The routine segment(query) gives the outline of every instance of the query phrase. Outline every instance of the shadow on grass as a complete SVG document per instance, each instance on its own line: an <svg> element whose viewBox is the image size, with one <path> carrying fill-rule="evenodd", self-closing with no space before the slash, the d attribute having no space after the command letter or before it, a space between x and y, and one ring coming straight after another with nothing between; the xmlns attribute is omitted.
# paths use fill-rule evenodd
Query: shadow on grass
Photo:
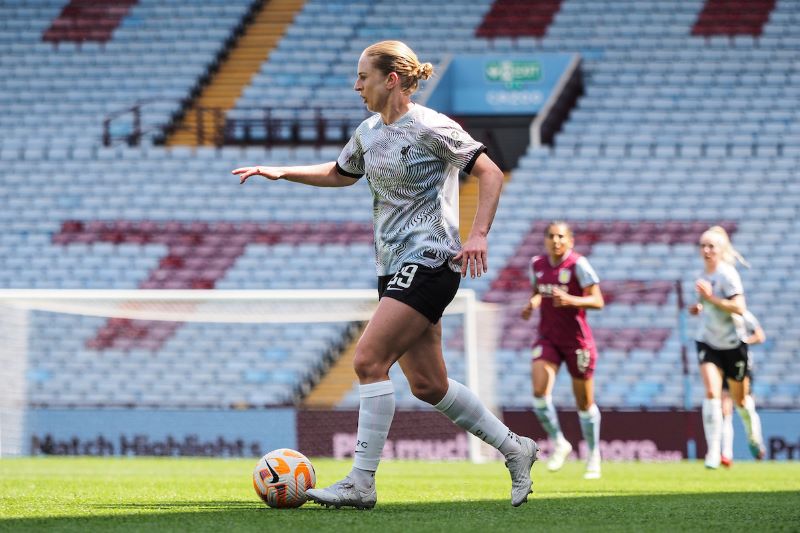
<svg viewBox="0 0 800 533"><path fill-rule="evenodd" d="M116 532L141 531L155 532L170 531L281 531L394 532L421 531L461 533L475 531L645 531L796 531L800 520L799 493L792 490L766 493L728 492L658 495L607 495L592 497L533 497L524 507L512 508L506 500L408 503L380 502L374 510L328 509L311 504L295 509L270 509L257 501L194 501L141 504L89 505L86 510L94 516L38 518L0 519L0 531L112 531Z"/></svg>

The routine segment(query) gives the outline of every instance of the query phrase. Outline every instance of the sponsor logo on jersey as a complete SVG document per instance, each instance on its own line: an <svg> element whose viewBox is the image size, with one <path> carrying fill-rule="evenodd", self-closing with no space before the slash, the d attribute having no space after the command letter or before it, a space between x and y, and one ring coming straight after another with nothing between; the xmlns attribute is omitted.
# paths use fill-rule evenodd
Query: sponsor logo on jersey
<svg viewBox="0 0 800 533"><path fill-rule="evenodd" d="M565 292L568 292L568 285L552 284L537 284L537 289L543 297L551 297L553 292L554 288L559 288Z"/></svg>

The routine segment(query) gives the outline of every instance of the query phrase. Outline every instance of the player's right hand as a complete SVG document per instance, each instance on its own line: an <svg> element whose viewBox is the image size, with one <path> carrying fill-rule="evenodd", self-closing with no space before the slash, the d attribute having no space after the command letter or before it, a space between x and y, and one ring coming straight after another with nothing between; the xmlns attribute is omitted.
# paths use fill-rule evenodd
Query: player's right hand
<svg viewBox="0 0 800 533"><path fill-rule="evenodd" d="M539 307L541 303L541 298L542 298L540 293L536 293L530 298L521 312L521 316L524 320L528 320L531 317L533 310Z"/></svg>
<svg viewBox="0 0 800 533"><path fill-rule="evenodd" d="M699 296L704 299L707 299L711 297L713 293L712 285L708 281L703 279L698 279L695 284L695 288Z"/></svg>
<svg viewBox="0 0 800 533"><path fill-rule="evenodd" d="M239 175L240 177L240 184L243 184L250 177L256 175L260 175L272 180L276 180L280 178L280 174L276 168L272 167L254 166L242 167L232 170L232 174Z"/></svg>

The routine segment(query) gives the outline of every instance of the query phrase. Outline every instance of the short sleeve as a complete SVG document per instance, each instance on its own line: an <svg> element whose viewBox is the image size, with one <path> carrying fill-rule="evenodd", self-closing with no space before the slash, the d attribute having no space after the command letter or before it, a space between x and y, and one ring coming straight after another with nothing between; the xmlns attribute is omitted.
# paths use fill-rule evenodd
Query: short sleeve
<svg viewBox="0 0 800 533"><path fill-rule="evenodd" d="M358 128L343 149L338 158L336 164L337 171L342 175L357 179L362 177L365 173L364 152L361 144L359 141L359 131Z"/></svg>
<svg viewBox="0 0 800 533"><path fill-rule="evenodd" d="M536 262L540 256L534 256L530 262L528 270L529 280L533 289L538 291L538 282L535 273L535 266Z"/></svg>
<svg viewBox="0 0 800 533"><path fill-rule="evenodd" d="M724 298L729 299L737 295L743 295L744 293L743 285L738 272L733 268L728 269L723 278L723 282L721 289Z"/></svg>
<svg viewBox="0 0 800 533"><path fill-rule="evenodd" d="M478 157L487 150L482 143L476 141L455 122L449 119L442 124L430 127L422 132L421 139L422 144L438 158L465 172L470 173Z"/></svg>
<svg viewBox="0 0 800 533"><path fill-rule="evenodd" d="M577 277L581 288L585 288L599 283L599 278L593 268L585 257L581 257L577 260L575 268Z"/></svg>

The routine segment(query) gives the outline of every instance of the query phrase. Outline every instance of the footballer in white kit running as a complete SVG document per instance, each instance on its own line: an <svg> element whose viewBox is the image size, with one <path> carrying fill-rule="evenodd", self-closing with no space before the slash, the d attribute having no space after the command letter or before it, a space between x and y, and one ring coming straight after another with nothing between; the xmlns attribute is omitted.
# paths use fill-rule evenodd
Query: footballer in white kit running
<svg viewBox="0 0 800 533"><path fill-rule="evenodd" d="M722 400L722 380L726 380L733 400L745 426L751 451L755 459L762 459L765 454L760 419L750 392L750 373L751 362L746 338L748 333L741 315L747 312L742 281L734 265L738 261L746 265L745 261L732 246L726 230L719 226L713 226L704 232L700 239L700 252L705 267L695 283L697 302L689 306L689 312L701 318L696 337L697 354L706 394L702 406L702 415L707 447L705 466L710 469L717 469L722 462L722 433L723 423Z"/></svg>
<svg viewBox="0 0 800 533"><path fill-rule="evenodd" d="M503 182L503 173L488 156L484 146L470 137L456 122L409 99L420 81L434 72L431 63L420 63L413 51L400 41L383 41L367 47L359 58L355 88L373 114L359 126L335 162L302 167L245 167L232 171L244 181L254 175L318 186L343 187L365 178L373 195L373 216L379 304L356 346L353 362L359 381L360 404L353 467L344 479L328 487L307 490L308 499L325 506L370 509L377 504L376 473L395 410L394 388L388 370L398 362L415 397L434 406L455 424L498 449L505 457L511 480L511 504L516 507L525 502L532 491L531 470L539 449L531 438L516 435L485 406L473 391L448 377L442 350L441 315L456 293L462 276L480 276L488 270L488 234L495 214ZM477 209L470 234L462 244L459 235L458 196L459 172L475 175L480 183Z"/></svg>

